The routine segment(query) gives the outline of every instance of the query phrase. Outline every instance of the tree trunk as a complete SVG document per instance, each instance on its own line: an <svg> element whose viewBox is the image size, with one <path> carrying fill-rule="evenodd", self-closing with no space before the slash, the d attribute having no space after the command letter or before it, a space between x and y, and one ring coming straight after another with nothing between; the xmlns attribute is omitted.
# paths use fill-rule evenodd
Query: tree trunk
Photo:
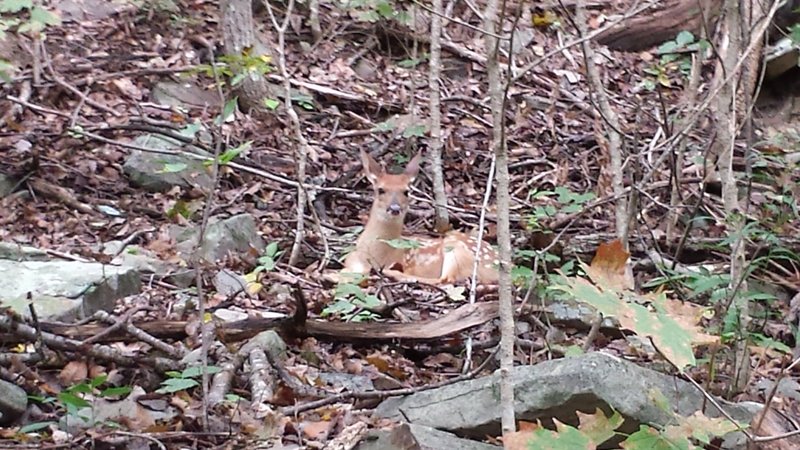
<svg viewBox="0 0 800 450"><path fill-rule="evenodd" d="M221 0L220 4L221 12L221 28L224 50L227 55L240 56L246 51L252 56L270 55L265 44L258 39L255 33L252 9L252 0ZM239 104L242 109L263 108L263 99L276 97L270 86L261 74L251 70L236 90L239 97Z"/></svg>
<svg viewBox="0 0 800 450"><path fill-rule="evenodd" d="M431 126L431 135L429 155L432 173L435 214L435 227L437 231L442 232L449 230L449 216L446 208L447 202L442 163L442 150L443 146L442 138L440 101L441 40L443 7L442 0L433 0L434 13L431 17L431 35L429 69L430 110Z"/></svg>

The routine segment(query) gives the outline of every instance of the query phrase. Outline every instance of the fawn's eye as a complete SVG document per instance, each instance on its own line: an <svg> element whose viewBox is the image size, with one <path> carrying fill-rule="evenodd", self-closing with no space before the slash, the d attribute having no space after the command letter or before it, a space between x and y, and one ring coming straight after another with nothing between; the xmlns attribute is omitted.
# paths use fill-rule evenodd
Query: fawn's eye
<svg viewBox="0 0 800 450"><path fill-rule="evenodd" d="M409 192L409 191L410 190L406 189L402 191L403 196L407 196Z"/></svg>
<svg viewBox="0 0 800 450"><path fill-rule="evenodd" d="M387 191L383 188L378 188L378 194L380 195L384 195L386 192Z"/></svg>

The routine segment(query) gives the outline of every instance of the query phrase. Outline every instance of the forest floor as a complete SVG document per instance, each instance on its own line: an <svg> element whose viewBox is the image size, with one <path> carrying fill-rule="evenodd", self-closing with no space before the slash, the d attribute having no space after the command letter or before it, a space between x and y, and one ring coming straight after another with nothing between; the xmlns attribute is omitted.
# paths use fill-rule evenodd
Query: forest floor
<svg viewBox="0 0 800 450"><path fill-rule="evenodd" d="M149 98L157 82L189 80L213 92L214 79L202 71L210 50L221 53L218 2L193 0L172 11L158 2L121 8L121 12L99 19L83 18L48 27L38 82L29 66L3 87L2 112L20 105L5 97L24 98L25 108L6 114L0 129L0 170L65 188L81 204L113 206L123 218L110 218L80 210L54 196L34 195L0 199L0 239L88 259L102 259L101 243L137 235L138 244L170 262L178 259L166 225L200 222L205 194L186 188L156 194L132 186L121 169L129 150L107 141L131 142L144 130L131 118L144 116L181 127L196 120L211 125L223 104L186 111L155 108ZM334 302L334 290L313 272L324 255L322 239L330 245L330 269L336 269L368 213L372 192L360 171L358 149L367 149L387 161L402 162L427 145L427 82L426 45L415 50L407 28L389 20L365 21L364 9L323 8L323 38L314 44L299 11L287 35L287 66L292 78L332 89L331 95L303 88L298 110L311 150L307 172L314 185L323 237L309 216L301 261L296 268L286 265L296 226L296 192L291 184L223 167L212 215L254 214L265 242L277 244L276 268L262 274L263 291L231 297L210 293L207 307L293 314L294 306L274 285L300 286L315 320ZM518 267L531 267L534 252L549 250L537 269L542 286L554 270L590 261L599 244L615 239L607 145L596 138L605 127L593 106L584 75L581 47L573 46L545 59L509 89L506 134L510 156L513 240ZM713 181L699 198L703 173L702 157L710 140L708 119L701 117L689 137L681 190L686 207L679 228L681 234L687 222L698 222L685 238L665 235L672 160L657 167L659 130L678 111L686 80L678 64L664 66L660 88L650 73L660 57L653 52L625 53L597 50L605 85L630 137L625 183L639 187L639 211L630 237L636 288L648 291L664 283L649 256L652 249L670 258L679 250L682 266L711 268L669 286L670 297L714 307L729 258L723 208ZM774 379L791 356L796 323L788 323L790 300L799 287L797 174L775 161L798 144L775 143L776 134L759 133L763 151L753 155L752 221L763 233L748 240L752 285L775 287L760 293L756 335L765 357L754 358L753 387L760 378ZM481 36L452 23L446 27L448 47L443 54L443 165L453 227L470 230L478 224L491 160L491 133L484 67L469 55L483 53ZM390 378L400 387L424 386L462 374L466 333L436 342L358 344L311 338L290 340L285 368L293 375L311 381L322 371ZM275 112L238 113L222 126L232 147L253 141L237 162L292 181L296 177L290 120L279 107ZM394 299L416 299L402 308L407 320L416 321L438 317L460 305L449 292L431 287L384 283ZM178 294L166 284L152 283L134 300L118 307L115 313L146 305L132 320L188 320L172 311ZM312 410L287 419L280 426L286 442L306 443L336 434L329 425L331 412ZM570 37L549 22L534 27L535 20L520 26L526 46L518 56L522 61L534 61ZM425 168L414 190L406 229L422 235L434 228L429 172ZM534 326L518 336L534 350L517 350L518 363L532 364L552 357L546 333ZM488 322L470 331L476 350L473 368L490 355L499 335L495 322ZM65 388L63 366L29 368L56 391ZM600 336L592 348L629 356L631 349L624 337ZM121 383L159 384L147 367L125 369ZM227 260L219 266L242 274L251 272L257 263L251 255ZM583 346L587 330L564 327L561 346ZM496 242L494 198L487 209L487 241ZM301 401L299 393L277 392L274 404L285 407ZM162 431L199 430L197 417L166 426ZM711 390L722 394L730 368L722 364ZM764 392L753 388L736 398L764 401ZM619 11L591 9L592 26L599 27L601 15ZM737 148L735 170L745 171L743 146ZM75 127L106 139L107 143L69 131ZM55 417L64 412L51 404L40 408ZM756 120L757 129L787 125ZM708 381L706 368L695 370L698 380ZM653 173L648 185L636 185L644 174ZM496 293L480 294L479 301L495 300ZM454 16L476 18L457 7ZM524 284L530 271L514 272ZM258 23L270 24L263 11ZM342 320L334 313L321 320ZM659 357L635 354L644 361Z"/></svg>

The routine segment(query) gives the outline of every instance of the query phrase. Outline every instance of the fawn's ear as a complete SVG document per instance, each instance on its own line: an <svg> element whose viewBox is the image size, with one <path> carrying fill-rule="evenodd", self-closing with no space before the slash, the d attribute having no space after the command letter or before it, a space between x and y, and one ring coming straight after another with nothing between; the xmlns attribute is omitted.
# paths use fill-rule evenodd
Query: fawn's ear
<svg viewBox="0 0 800 450"><path fill-rule="evenodd" d="M413 182L419 172L422 155L422 151L419 151L410 161L404 170L404 174L411 178L409 182Z"/></svg>
<svg viewBox="0 0 800 450"><path fill-rule="evenodd" d="M383 168L372 156L368 154L365 150L361 149L360 151L360 155L363 167L364 173L368 180L373 184L377 181L378 177L383 173Z"/></svg>

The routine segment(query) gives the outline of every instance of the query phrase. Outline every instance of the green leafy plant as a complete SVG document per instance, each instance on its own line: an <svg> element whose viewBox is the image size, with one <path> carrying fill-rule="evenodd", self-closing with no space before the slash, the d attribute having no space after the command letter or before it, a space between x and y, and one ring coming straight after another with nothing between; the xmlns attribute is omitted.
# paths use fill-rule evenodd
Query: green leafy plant
<svg viewBox="0 0 800 450"><path fill-rule="evenodd" d="M645 424L640 425L639 430L627 436L616 430L624 423L624 418L615 410L609 418L598 408L593 415L577 411L578 423L576 427L554 420L555 430L547 429L539 423L520 423L520 430L504 438L504 442L512 448L545 449L595 449L616 436L625 437L620 446L628 450L679 449L691 450L703 448L710 443L712 438L737 430L740 425L723 418L709 418L698 411L693 416L681 417L671 412L667 405L664 413L672 415L671 424L658 428Z"/></svg>
<svg viewBox="0 0 800 450"><path fill-rule="evenodd" d="M347 278L336 285L334 296L334 301L323 309L321 316L340 315L344 321L362 322L375 319L379 316L363 308L374 308L380 306L381 302L375 295L367 294L360 288L359 284L363 279L363 275L357 274L342 274Z"/></svg>
<svg viewBox="0 0 800 450"><path fill-rule="evenodd" d="M531 214L528 219L528 229L535 231L545 231L541 224L544 220L549 219L559 214L572 214L581 211L587 203L595 198L595 194L590 192L586 193L576 193L565 187L560 186L551 191L544 190L540 191L532 191L529 195L529 200L533 200L550 198L555 201L544 205L535 206Z"/></svg>
<svg viewBox="0 0 800 450"><path fill-rule="evenodd" d="M186 73L192 75L200 73L210 78L215 78L215 72L218 77L223 78L222 82L223 86L227 83L231 86L237 86L249 76L255 74L262 76L274 71L274 67L271 63L271 58L267 55L251 55L252 49L247 48L239 55L223 55L218 57L215 66L207 64L199 65Z"/></svg>
<svg viewBox="0 0 800 450"><path fill-rule="evenodd" d="M379 133L384 132L399 130L402 138L407 139L425 136L428 130L427 124L414 117L407 115L397 115L379 123L372 130ZM396 155L395 159L397 163L403 163L407 162L408 158Z"/></svg>
<svg viewBox="0 0 800 450"><path fill-rule="evenodd" d="M277 242L270 242L267 246L262 256L258 258L258 265L254 271L256 275L263 271L269 272L274 270L276 267L277 261L283 253L279 248Z"/></svg>
<svg viewBox="0 0 800 450"><path fill-rule="evenodd" d="M127 386L116 386L101 388L107 381L107 375L100 375L86 382L78 383L66 388L55 396L40 397L36 396L30 396L31 399L43 404L52 404L64 409L68 416L79 418L85 422L89 422L91 418L80 414L81 409L92 408L91 398L117 398L131 393L131 387ZM20 433L30 433L44 429L54 422L37 422L26 425L20 429Z"/></svg>
<svg viewBox="0 0 800 450"><path fill-rule="evenodd" d="M800 24L794 24L790 29L790 37L793 43L796 44L800 44Z"/></svg>
<svg viewBox="0 0 800 450"><path fill-rule="evenodd" d="M393 248L405 250L412 249L417 249L421 247L420 242L416 240L404 238L396 238L398 239L386 240L380 240Z"/></svg>
<svg viewBox="0 0 800 450"><path fill-rule="evenodd" d="M242 153L246 153L250 148L252 144L252 141L248 141L234 148L228 149L219 155L218 160L218 164L222 166L229 164L231 162ZM203 162L205 166L211 166L213 163L213 161L207 160Z"/></svg>
<svg viewBox="0 0 800 450"><path fill-rule="evenodd" d="M672 87L672 75L677 73L683 78L688 77L691 69L691 59L688 54L705 50L710 46L707 40L697 40L691 32L683 31L677 35L675 39L665 42L658 48L657 52L660 57L653 65L643 71L650 76L644 79L644 87L649 90L653 90L658 85L669 88Z"/></svg>
<svg viewBox="0 0 800 450"><path fill-rule="evenodd" d="M0 0L0 40L6 39L7 32L14 32L39 38L43 37L43 33L48 27L60 25L61 21L59 16L31 0ZM0 59L0 78L9 82L16 68L9 60Z"/></svg>
<svg viewBox="0 0 800 450"><path fill-rule="evenodd" d="M168 378L161 382L161 387L155 392L162 394L169 394L187 390L199 386L198 379L202 378L202 366L193 366L187 368L180 372L174 371L165 372ZM222 370L219 366L206 366L206 372L210 375L216 374Z"/></svg>
<svg viewBox="0 0 800 450"><path fill-rule="evenodd" d="M37 35L41 33L49 26L59 25L61 21L58 15L34 3L33 0L0 0L0 39L4 39L6 31L13 31L26 34Z"/></svg>
<svg viewBox="0 0 800 450"><path fill-rule="evenodd" d="M374 23L383 20L394 20L402 24L410 24L410 15L403 10L398 8L394 1L386 0L351 0L346 3L346 8L351 10L357 20Z"/></svg>

